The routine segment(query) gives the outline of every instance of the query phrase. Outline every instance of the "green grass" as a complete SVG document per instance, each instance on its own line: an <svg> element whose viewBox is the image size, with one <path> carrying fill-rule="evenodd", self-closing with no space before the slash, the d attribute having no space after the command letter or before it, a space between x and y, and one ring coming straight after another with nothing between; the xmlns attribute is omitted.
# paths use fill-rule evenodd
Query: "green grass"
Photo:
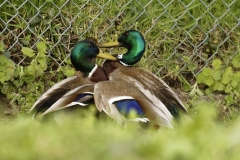
<svg viewBox="0 0 240 160"><path fill-rule="evenodd" d="M170 159L168 160L191 159L200 160L204 159L208 160L215 159L223 160L228 159L235 160L239 160L240 139L239 141L240 127L240 123L239 119L232 123L227 123L223 124L216 121L216 112L210 103L205 102L203 106L198 110L198 114L183 118L181 122L175 125L175 129L170 129L162 128L158 131L151 129L141 129L134 123L125 128L118 126L115 122L99 120L89 113L89 115L85 117L80 114L68 117L64 115L61 119L60 127L50 121L44 123L40 123L29 118L18 118L8 123L0 123L1 136L0 137L0 159L24 159L57 159L61 160L70 159L117 159L131 159L135 160L144 159Z"/></svg>

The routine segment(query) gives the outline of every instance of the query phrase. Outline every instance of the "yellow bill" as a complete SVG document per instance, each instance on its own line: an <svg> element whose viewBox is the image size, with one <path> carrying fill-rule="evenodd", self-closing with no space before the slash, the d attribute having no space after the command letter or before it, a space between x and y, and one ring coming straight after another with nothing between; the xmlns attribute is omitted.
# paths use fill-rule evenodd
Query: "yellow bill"
<svg viewBox="0 0 240 160"><path fill-rule="evenodd" d="M118 41L114 41L112 42L104 43L99 46L99 47L104 48L116 47L120 47L120 43Z"/></svg>
<svg viewBox="0 0 240 160"><path fill-rule="evenodd" d="M98 53L97 57L102 58L109 60L117 60L117 58L109 54L103 53L103 52L100 48L99 50L99 55Z"/></svg>

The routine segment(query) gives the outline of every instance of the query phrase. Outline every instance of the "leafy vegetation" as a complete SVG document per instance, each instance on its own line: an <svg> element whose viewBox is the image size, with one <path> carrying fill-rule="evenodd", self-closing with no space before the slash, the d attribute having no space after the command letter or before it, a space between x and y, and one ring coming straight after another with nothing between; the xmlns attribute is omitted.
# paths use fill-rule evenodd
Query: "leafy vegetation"
<svg viewBox="0 0 240 160"><path fill-rule="evenodd" d="M36 44L37 51L27 47L23 47L21 50L23 54L29 61L29 65L24 67L24 66L17 65L10 59L3 55L0 55L1 60L0 64L1 64L0 76L1 74L0 83L1 81L0 88L2 93L6 95L7 99L11 100L11 105L17 105L21 106L21 110L28 112L29 108L44 91L44 84L48 79L49 77L54 76L56 72L49 71L49 75L43 73L47 71L48 66L47 65L48 59L47 61L46 51L47 47L46 42L42 41ZM67 76L72 76L76 71L72 68L61 67L58 72L60 73L63 72ZM50 84L53 85L53 83Z"/></svg>
<svg viewBox="0 0 240 160"><path fill-rule="evenodd" d="M205 84L207 87L205 91L205 93L209 95L213 93L214 92L222 93L226 95L222 103L226 106L225 107L229 109L231 114L232 111L236 112L236 108L239 109L240 95L240 70L239 72L240 64L240 54L237 54L231 61L229 65L224 65L222 61L220 59L216 59L212 61L212 68L208 67L205 67L201 73L197 75L197 83L201 84Z"/></svg>
<svg viewBox="0 0 240 160"><path fill-rule="evenodd" d="M137 66L148 70L162 77L171 86L175 88L180 88L186 92L192 92L204 90L204 85L199 85L199 83L207 85L210 89L207 89L206 93L214 92L219 90L218 81L223 81L217 79L224 75L225 69L237 74L238 70L238 59L234 58L230 63L231 56L238 51L240 29L237 27L238 21L236 17L240 17L239 4L230 0L213 2L191 1L187 0L170 2L166 0L160 3L156 1L148 2L150 1L132 1L126 2L101 0L97 2L73 1L72 2L51 0L45 1L17 1L9 0L1 5L1 13L0 29L3 30L0 36L0 49L1 55L0 86L3 94L15 105L19 107L24 112L28 110L36 99L39 96L54 83L74 74L68 55L70 49L78 40L88 36L94 37L102 42L111 41L116 39L118 34L128 29L138 29L143 33L147 43L147 50L145 55L141 62ZM232 76L231 84L226 84L223 93L227 94L234 90L235 93L226 97L225 105L235 105L239 102L236 100L238 92L234 87L238 81ZM198 90L194 85L196 81L195 77L203 68L204 74L209 74L208 72L214 71L214 77L206 80L197 82ZM219 60L214 62L223 64L225 68L216 69L209 66L214 57ZM107 50L111 52L123 52L126 50L120 49L118 50ZM227 69L226 66L233 67Z"/></svg>
<svg viewBox="0 0 240 160"><path fill-rule="evenodd" d="M206 102L199 106L198 114L192 115L191 119L186 117L182 119L181 123L177 124L175 129L170 129L162 128L158 131L151 129L143 129L134 124L130 125L126 128L122 128L114 122L113 123L109 120L105 121L96 119L92 112L88 110L86 118L83 114L72 115L68 117L64 116L61 118L62 122L60 128L50 121L46 123L40 123L27 118L19 118L8 123L1 123L0 128L1 132L0 141L0 158L3 159L55 159L63 160L68 159L100 159L124 159L167 159L171 160L182 159L194 159L198 160L207 159L213 159L226 160L224 159L238 160L240 144L239 136L240 132L240 123L239 119L233 123L223 124L216 121L216 111L210 102Z"/></svg>

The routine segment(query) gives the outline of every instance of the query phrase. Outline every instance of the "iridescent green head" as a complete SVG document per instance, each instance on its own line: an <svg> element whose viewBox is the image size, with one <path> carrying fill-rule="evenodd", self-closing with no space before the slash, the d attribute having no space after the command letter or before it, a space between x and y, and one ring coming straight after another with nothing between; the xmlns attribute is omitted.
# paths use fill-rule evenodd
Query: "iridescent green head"
<svg viewBox="0 0 240 160"><path fill-rule="evenodd" d="M76 69L84 73L84 75L86 78L96 65L96 63L95 59L98 57L107 59L112 60L116 60L116 58L108 54L104 53L98 48L96 44L90 41L84 40L75 44L75 45L71 51L70 58L73 65Z"/></svg>
<svg viewBox="0 0 240 160"><path fill-rule="evenodd" d="M102 47L124 47L128 49L128 50L125 54L119 55L118 56L119 61L127 65L132 65L138 62L142 57L145 51L145 42L144 38L140 32L135 30L129 30L119 35L118 40L117 42L111 42L102 44Z"/></svg>

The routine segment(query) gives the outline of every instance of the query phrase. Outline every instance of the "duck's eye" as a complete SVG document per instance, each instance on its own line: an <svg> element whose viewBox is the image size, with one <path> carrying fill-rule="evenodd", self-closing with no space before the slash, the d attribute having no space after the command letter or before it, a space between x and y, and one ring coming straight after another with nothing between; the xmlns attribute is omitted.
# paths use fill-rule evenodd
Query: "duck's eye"
<svg viewBox="0 0 240 160"><path fill-rule="evenodd" d="M131 34L129 32L125 32L125 35L128 36Z"/></svg>
<svg viewBox="0 0 240 160"><path fill-rule="evenodd" d="M88 47L92 47L94 46L90 43L89 42Z"/></svg>

